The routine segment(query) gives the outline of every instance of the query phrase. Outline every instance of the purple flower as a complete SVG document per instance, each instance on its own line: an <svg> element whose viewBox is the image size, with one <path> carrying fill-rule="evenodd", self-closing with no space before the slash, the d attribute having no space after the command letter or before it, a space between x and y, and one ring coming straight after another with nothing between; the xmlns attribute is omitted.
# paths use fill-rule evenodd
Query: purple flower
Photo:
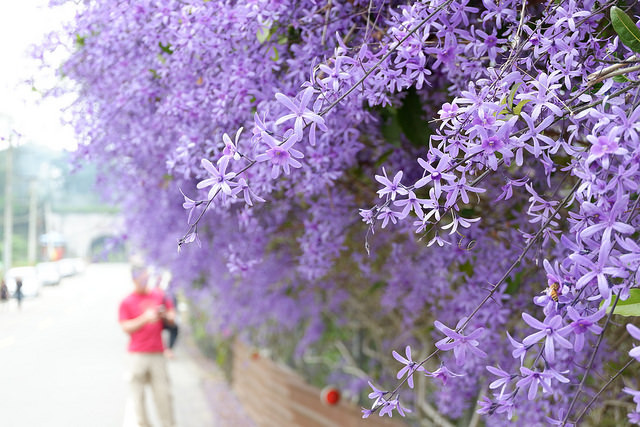
<svg viewBox="0 0 640 427"><path fill-rule="evenodd" d="M609 275L617 277L625 277L627 274L623 268L611 266L604 266L608 259L607 257L600 257L597 264L592 261L587 257L578 253L570 254L570 259L583 268L581 269L583 272L581 277L576 282L576 288L580 289L590 283L594 278L597 279L597 285L602 299L608 299L611 295L611 290L606 276Z"/></svg>
<svg viewBox="0 0 640 427"><path fill-rule="evenodd" d="M574 348L575 352L580 352L584 345L584 338L583 334L589 331L597 335L598 335L602 332L602 328L594 323L598 322L606 313L607 304L601 309L589 316L584 317L578 313L578 312L574 307L570 306L567 307L567 314L573 321L569 326L571 330L575 335Z"/></svg>
<svg viewBox="0 0 640 427"><path fill-rule="evenodd" d="M485 352L477 348L479 344L476 338L478 338L483 334L484 330L482 327L478 328L466 336L449 328L440 322L436 320L433 325L439 330L444 333L447 337L442 339L435 344L440 350L447 351L453 349L456 362L459 366L464 364L466 359L466 353L468 352L482 358L487 356ZM455 329L458 329L466 320L466 318L462 318Z"/></svg>
<svg viewBox="0 0 640 427"><path fill-rule="evenodd" d="M374 403L372 405L372 409L376 408L381 400L384 402L384 396L389 392L378 389L369 381L368 382L369 386L373 389L373 392L369 393L368 396L369 399L375 399Z"/></svg>
<svg viewBox="0 0 640 427"><path fill-rule="evenodd" d="M401 217L401 213L394 211L388 207L384 206L380 211L376 219L383 219L382 225L382 229L386 227L390 220L393 224L397 223L397 219Z"/></svg>
<svg viewBox="0 0 640 427"><path fill-rule="evenodd" d="M633 398L634 403L636 403L636 411L640 411L640 391L632 389L628 387L624 387L622 390L623 392L632 396Z"/></svg>
<svg viewBox="0 0 640 427"><path fill-rule="evenodd" d="M446 200L445 204L445 208L449 208L454 206L457 202L458 197L459 195L462 202L466 204L470 202L468 192L475 193L484 193L486 190L483 188L477 187L473 187L467 183L466 177L463 173L460 178L455 181L450 181L453 182L449 185L443 185L442 189L447 192Z"/></svg>
<svg viewBox="0 0 640 427"><path fill-rule="evenodd" d="M441 227L444 230L450 229L449 234L454 234L457 230L458 226L461 226L463 228L469 228L471 224L480 220L482 218L464 218L453 213L451 213L452 218L451 222Z"/></svg>
<svg viewBox="0 0 640 427"><path fill-rule="evenodd" d="M495 389L501 387L500 395L504 394L504 389L508 384L514 377L514 375L510 374L502 369L491 366L486 366L486 369L493 374L499 377L497 380L495 380L489 384L489 389Z"/></svg>
<svg viewBox="0 0 640 427"><path fill-rule="evenodd" d="M564 336L570 332L570 326L563 326L562 316L558 315L545 319L545 322L541 322L527 313L522 313L523 320L532 327L540 330L528 336L523 340L523 344L528 347L540 341L541 339L545 338L544 349L545 358L549 362L553 362L555 357L555 347L556 343L565 348L572 348L573 346Z"/></svg>
<svg viewBox="0 0 640 427"><path fill-rule="evenodd" d="M213 199L218 192L221 191L226 195L232 195L231 185L235 185L231 180L237 175L233 172L226 173L226 169L228 162L224 161L219 165L219 169L214 166L208 159L202 159L201 166L210 173L213 177L202 180L197 184L197 188L200 189L211 185L208 195L209 200Z"/></svg>
<svg viewBox="0 0 640 427"><path fill-rule="evenodd" d="M617 132L622 132L622 135L627 137L631 140L636 142L640 139L638 135L640 131L640 107L636 107L629 115L621 108L614 105L611 110L617 119L622 124L612 127Z"/></svg>
<svg viewBox="0 0 640 427"><path fill-rule="evenodd" d="M299 104L297 104L284 94L280 93L276 93L275 98L282 104L289 109L292 113L287 114L279 118L274 122L276 126L281 124L290 119L294 119L294 137L290 138L295 142L301 140L303 135L303 128L305 124L304 119L317 123L321 129L326 129L323 118L306 107L308 105L313 95L314 91L313 87L308 87L302 92L302 96Z"/></svg>
<svg viewBox="0 0 640 427"><path fill-rule="evenodd" d="M537 158L541 155L542 151L540 144L541 141L550 147L554 146L554 141L549 137L544 135L542 132L550 127L555 118L552 116L548 116L540 123L536 126L532 117L525 112L521 112L521 116L525 121L527 123L528 129L523 135L518 138L518 141L524 143L531 141L532 145L533 146L525 145L525 148Z"/></svg>
<svg viewBox="0 0 640 427"><path fill-rule="evenodd" d="M458 111L458 107L455 102L451 103L444 103L441 108L438 112L439 115L442 120L453 118L457 115Z"/></svg>
<svg viewBox="0 0 640 427"><path fill-rule="evenodd" d="M528 181L528 177L517 179L518 180L507 179L507 183L501 187L502 193L494 200L496 201L505 200L509 200L513 195L513 191L512 187L514 186L518 187L525 186Z"/></svg>
<svg viewBox="0 0 640 427"><path fill-rule="evenodd" d="M410 388L414 387L413 377L413 373L417 371L426 371L422 366L418 366L416 362L412 361L411 354L411 348L407 345L405 350L406 358L402 356L394 350L392 354L395 359L405 365L397 374L397 379L401 378L407 373L407 382Z"/></svg>
<svg viewBox="0 0 640 427"><path fill-rule="evenodd" d="M223 141L225 146L222 152L223 156L218 160L217 164L220 165L220 163L224 161L228 161L231 159L236 160L240 160L240 155L237 150L237 146L239 137L244 128L240 127L237 132L235 138L235 142L231 141L229 135L225 133L223 135Z"/></svg>
<svg viewBox="0 0 640 427"><path fill-rule="evenodd" d="M490 415L494 413L495 411L495 405L493 401L487 396L483 395L477 403L478 403L478 408L477 413L485 415Z"/></svg>
<svg viewBox="0 0 640 427"><path fill-rule="evenodd" d="M393 412L394 406L391 405L390 402L384 401L379 411L379 416L383 417L386 413L389 417L393 417Z"/></svg>
<svg viewBox="0 0 640 427"><path fill-rule="evenodd" d="M626 210L628 203L628 196L619 196L608 213L599 217L601 221L587 227L581 231L580 236L583 239L590 237L602 230L601 247L599 253L599 258L604 258L608 256L612 246L612 233L614 230L622 234L631 234L636 230L633 226L617 220Z"/></svg>
<svg viewBox="0 0 640 427"><path fill-rule="evenodd" d="M528 398L529 400L533 400L538 392L539 386L542 386L545 393L551 393L554 391L551 387L551 380L555 378L557 380L563 383L569 382L569 379L565 377L556 371L550 368L545 369L544 372L534 371L522 366L520 368L523 378L517 382L516 386L523 388L529 385Z"/></svg>
<svg viewBox="0 0 640 427"><path fill-rule="evenodd" d="M386 413L392 418L392 413L395 408L398 412L402 417L405 417L405 412L411 412L411 411L401 406L398 399L393 399L395 400L386 401L384 405L380 410L379 416L383 417Z"/></svg>
<svg viewBox="0 0 640 427"><path fill-rule="evenodd" d="M340 86L343 81L347 81L352 77L349 73L341 70L341 65L343 57L338 57L335 61L334 67L332 68L325 64L319 64L318 69L325 74L325 77L321 78L320 82L327 86L331 86L331 87L334 92L338 92Z"/></svg>
<svg viewBox="0 0 640 427"><path fill-rule="evenodd" d="M450 182L455 179L455 175L445 172L450 166L450 158L444 154L440 159L436 167L431 166L431 164L421 158L418 158L418 163L422 166L425 171L426 175L415 183L414 188L420 188L429 183L433 183L433 185L435 198L439 198L442 190L441 187L443 179Z"/></svg>
<svg viewBox="0 0 640 427"><path fill-rule="evenodd" d="M244 198L246 205L253 206L252 198L259 202L265 202L265 200L253 192L245 179L241 177L238 181L237 186L232 191L234 196L242 190Z"/></svg>
<svg viewBox="0 0 640 427"><path fill-rule="evenodd" d="M183 238L179 240L179 250L182 244L184 244L191 243L195 241L198 245L199 246L201 246L201 242L197 233L197 231L193 231L184 236Z"/></svg>
<svg viewBox="0 0 640 427"><path fill-rule="evenodd" d="M507 413L507 419L510 420L512 419L516 408L515 404L514 393L511 393L507 395L501 394L496 397L496 402L495 413L499 414L503 413Z"/></svg>
<svg viewBox="0 0 640 427"><path fill-rule="evenodd" d="M455 377L461 377L465 375L460 374L450 371L446 366L442 365L435 371L431 372L425 371L425 375L430 377L437 378L441 380L443 385L446 385L449 379Z"/></svg>
<svg viewBox="0 0 640 427"><path fill-rule="evenodd" d="M634 325L630 323L626 325L626 328L629 334L635 339L640 341L640 328L639 328ZM640 361L640 346L634 346L631 351L630 349L629 355L639 361Z"/></svg>
<svg viewBox="0 0 640 427"><path fill-rule="evenodd" d="M401 214L401 218L405 218L409 214L412 209L421 220L424 216L424 212L421 206L427 206L433 208L437 205L433 200L429 199L422 199L418 198L412 190L408 190L408 198L394 201L394 205L399 206L404 206L403 210Z"/></svg>
<svg viewBox="0 0 640 427"><path fill-rule="evenodd" d="M295 138L290 138L281 144L269 134L263 131L262 135L262 139L270 147L266 152L256 156L256 161L261 162L269 160L272 164L272 178L274 179L278 177L280 173L280 168L282 168L286 174L290 174L290 167L299 168L303 165L294 158L303 158L304 156L301 152L291 147L295 144Z"/></svg>
<svg viewBox="0 0 640 427"><path fill-rule="evenodd" d="M358 214L362 217L362 221L366 223L367 224L372 224L374 219L374 213L372 209L360 209Z"/></svg>
<svg viewBox="0 0 640 427"><path fill-rule="evenodd" d="M442 239L439 234L438 232L435 232L433 238L427 243L427 247L429 247L433 245L433 244L437 244L438 246L442 247L446 244L451 245L451 243Z"/></svg>
<svg viewBox="0 0 640 427"><path fill-rule="evenodd" d="M184 198L183 208L186 210L188 209L189 210L187 223L191 225L191 220L196 207L201 203L191 199L185 195L183 191L179 189Z"/></svg>
<svg viewBox="0 0 640 427"><path fill-rule="evenodd" d="M575 427L575 424L570 422L564 422L564 409L561 409L558 414L558 418L556 419L550 417L546 417L546 419L550 425L554 425L570 427Z"/></svg>
<svg viewBox="0 0 640 427"><path fill-rule="evenodd" d="M562 86L556 82L562 78L561 72L557 70L549 74L542 72L530 83L536 88L536 90L523 94L516 95L516 98L520 100L531 100L533 107L531 117L533 120L537 120L541 113L543 107L546 107L557 116L562 115L562 111L553 101L555 98L555 91Z"/></svg>
<svg viewBox="0 0 640 427"><path fill-rule="evenodd" d="M378 195L382 198L386 194L390 194L391 200L395 200L396 195L407 195L408 191L400 182L403 175L403 171L397 172L392 181L388 179L385 169L383 167L383 175L375 175L375 179L380 183L384 185L384 187L377 191Z"/></svg>
<svg viewBox="0 0 640 427"><path fill-rule="evenodd" d="M507 418L511 420L515 411L514 392L509 394L496 396L496 400L495 402L486 396L483 396L478 402L479 408L477 412L480 414L494 415L493 414L507 413Z"/></svg>
<svg viewBox="0 0 640 427"><path fill-rule="evenodd" d="M618 155L627 154L627 150L619 146L615 128L606 135L594 136L596 135L588 135L587 139L592 145L587 158L586 163L587 166L597 159L602 159L602 165L604 169L608 169L609 165L609 157L604 157L609 154Z"/></svg>
<svg viewBox="0 0 640 427"><path fill-rule="evenodd" d="M483 127L479 128L481 143L474 146L467 151L469 155L479 153L483 153L487 166L493 170L497 170L498 161L497 152L508 163L513 156L512 149L512 145L510 142L510 134L513 127L517 120L516 116L503 123L495 132L492 128L486 129Z"/></svg>
<svg viewBox="0 0 640 427"><path fill-rule="evenodd" d="M512 352L512 357L515 358L520 358L521 364L522 364L527 351L527 347L523 344L514 339L507 331L507 335L509 340L511 344L515 349Z"/></svg>

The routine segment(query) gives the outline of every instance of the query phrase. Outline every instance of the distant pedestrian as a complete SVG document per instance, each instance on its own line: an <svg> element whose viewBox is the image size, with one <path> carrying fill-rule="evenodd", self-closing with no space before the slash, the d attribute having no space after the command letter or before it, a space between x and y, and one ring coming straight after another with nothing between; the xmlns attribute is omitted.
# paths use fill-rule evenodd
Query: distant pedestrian
<svg viewBox="0 0 640 427"><path fill-rule="evenodd" d="M15 299L16 298L18 304L18 308L21 309L21 307L23 296L22 288L23 286L22 280L20 277L16 277L15 281L16 281Z"/></svg>
<svg viewBox="0 0 640 427"><path fill-rule="evenodd" d="M163 320L170 324L175 324L175 309L172 301L165 298L164 294L159 288L148 288L149 276L147 268L135 264L132 268L132 276L134 284L134 291L121 302L119 309L119 321L123 330L130 335L130 342L128 348L130 354L131 372L130 383L138 425L142 427L150 427L145 404L145 385L150 384L152 389L157 411L163 427L175 427L172 398L162 338Z"/></svg>
<svg viewBox="0 0 640 427"><path fill-rule="evenodd" d="M8 288L4 279L0 282L0 304L5 305L9 298L9 295Z"/></svg>

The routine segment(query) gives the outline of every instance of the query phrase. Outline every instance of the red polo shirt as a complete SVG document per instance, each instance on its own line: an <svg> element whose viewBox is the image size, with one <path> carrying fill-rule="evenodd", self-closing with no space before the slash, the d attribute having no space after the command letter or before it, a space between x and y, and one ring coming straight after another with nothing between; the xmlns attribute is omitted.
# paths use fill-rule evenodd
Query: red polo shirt
<svg viewBox="0 0 640 427"><path fill-rule="evenodd" d="M170 298L165 298L162 290L155 288L144 294L134 292L125 298L121 303L119 309L119 321L129 320L138 317L147 309L151 307L157 307L164 305L167 310L174 308ZM138 330L130 334L130 342L128 348L128 352L141 352L148 353L161 352L165 349L162 339L162 333L163 325L161 320L146 324Z"/></svg>

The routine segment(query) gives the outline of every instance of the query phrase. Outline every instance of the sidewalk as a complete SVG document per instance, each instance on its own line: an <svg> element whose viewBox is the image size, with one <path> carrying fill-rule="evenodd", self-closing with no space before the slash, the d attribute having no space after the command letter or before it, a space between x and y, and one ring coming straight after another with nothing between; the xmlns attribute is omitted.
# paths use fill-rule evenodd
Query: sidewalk
<svg viewBox="0 0 640 427"><path fill-rule="evenodd" d="M186 321L181 324L178 340L174 349L175 359L168 360L170 379L171 377L177 427L254 427L255 425L245 412L217 365L202 354L191 336ZM129 398L126 405L123 427L136 427L135 418L132 402ZM149 416L154 427L159 426L149 388L148 388L147 397Z"/></svg>

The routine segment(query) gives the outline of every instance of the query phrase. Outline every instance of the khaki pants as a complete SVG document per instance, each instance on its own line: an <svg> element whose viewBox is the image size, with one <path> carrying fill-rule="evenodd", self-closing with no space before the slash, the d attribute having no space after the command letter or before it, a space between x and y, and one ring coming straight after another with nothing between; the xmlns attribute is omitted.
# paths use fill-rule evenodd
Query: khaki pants
<svg viewBox="0 0 640 427"><path fill-rule="evenodd" d="M163 427L175 427L172 397L166 363L163 353L130 353L131 373L130 383L137 421L140 427L150 427L145 401L145 387L148 383L152 389L156 409Z"/></svg>

